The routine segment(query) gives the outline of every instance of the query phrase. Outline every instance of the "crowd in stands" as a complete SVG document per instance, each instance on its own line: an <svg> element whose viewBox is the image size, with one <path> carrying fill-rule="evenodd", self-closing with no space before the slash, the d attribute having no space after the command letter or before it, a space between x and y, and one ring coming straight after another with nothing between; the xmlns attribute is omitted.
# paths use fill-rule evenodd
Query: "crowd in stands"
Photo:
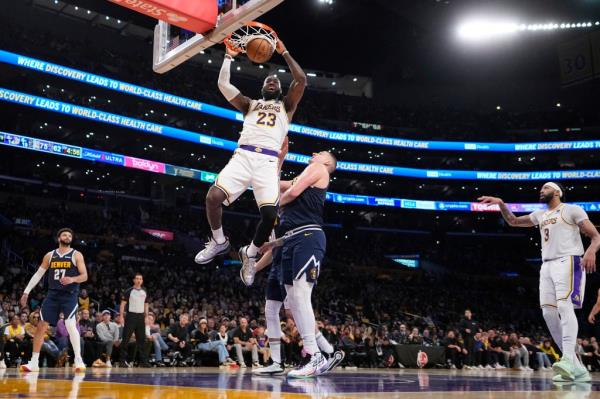
<svg viewBox="0 0 600 399"><path fill-rule="evenodd" d="M0 258L0 323L2 327L0 365L15 366L30 358L32 332L39 321L43 290L38 287L25 309L18 305L19 296L44 253L52 248L54 230L67 225L76 231L75 247L85 255L90 280L81 289L77 322L82 339L84 359L89 366L108 367L114 363L129 368L130 362L120 358L121 346L126 344L130 359L137 359L142 367L147 356L136 356L135 340L121 342L123 316L119 312L121 296L136 271L142 273L151 300L144 348L153 366L199 364L257 366L269 363L270 351L264 317L264 274L249 289L238 281L238 265L222 261L201 267L193 263L190 242L201 245L200 211L194 218L178 209L145 209L117 204L83 207L64 202L31 205L17 197L1 203L0 214L13 223L17 217L31 221L27 226L8 226L1 237L3 252L17 253L23 262L16 264L13 255ZM503 278L482 273L517 260L499 247L494 252L465 240L442 251L433 247L422 250L423 257L442 261L447 271L407 271L385 267L384 253L415 246L419 239L400 240L373 234L368 236L369 250L361 250L367 241L343 220L342 232L334 232L329 243L328 258L313 297L319 329L330 343L346 352L345 367L403 367L395 352L396 345L418 345L443 349L446 361L437 367L546 369L560 356L544 328L537 303L535 278ZM378 104L374 100L308 91L295 122L324 127L346 125L356 120L387 125L385 133L395 134L404 131L390 126L431 130L430 139L441 133L457 132L456 139L487 129L502 130L541 127L548 123L561 127L599 124L598 114L574 113L567 109L516 114L493 112L473 114L447 109L406 109ZM149 67L150 48L141 44L140 51L125 53L90 44L89 39L81 39L7 22L1 26L0 47L114 78L219 105L226 105L216 86L216 70L194 70L185 65L166 76L154 75ZM42 363L61 366L71 359L64 315L44 340ZM297 365L303 360L302 341L293 319L281 314L286 365ZM584 328L577 349L587 367L600 369L600 351L596 339ZM237 245L246 244L253 229L253 219L240 216L231 232L231 241ZM146 235L139 228L149 226L184 232L187 239L166 243ZM435 218L423 222L413 217L406 223L390 217L395 227L439 229ZM134 102L101 106L137 116L143 110ZM193 129L199 126L189 118L181 118L178 127ZM257 82L242 79L239 86L251 93ZM37 82L23 83L23 87L43 88ZM84 104L89 95L71 99ZM462 316L465 308L472 308L475 314ZM210 134L211 126L202 126Z"/></svg>
<svg viewBox="0 0 600 399"><path fill-rule="evenodd" d="M125 219L114 209L89 208L84 213L73 204L45 208L20 199L31 226L13 228L4 240L5 245L26 257L25 268L31 262L38 262L45 251L52 249L53 225L72 224L83 239L76 239L74 246L85 255L89 276L80 293L77 320L82 339L84 359L89 366L106 367L116 363L124 367L131 365L119 358L123 319L119 312L120 297L136 272L142 273L150 299L145 350L154 365L225 365L256 366L268 364L270 356L264 316L264 276L260 276L253 287L245 288L237 279L238 265L222 263L198 267L180 241L168 243L135 234L140 217ZM345 367L403 367L395 350L395 345L419 345L444 348L446 361L437 367L529 368L544 369L556 360L557 354L543 326L537 305L534 280L458 273L404 272L383 267L366 267L357 259L352 260L352 249L337 241L331 250L313 298L321 332L331 344L347 353ZM20 294L34 269L35 263L25 272L3 258L0 288L0 324L4 325L4 363L11 366L27 360L31 350L31 334L38 320L43 290L33 291L26 309L17 305ZM69 345L63 318L44 341L42 362L50 366L69 362ZM303 360L302 341L293 320L281 314L284 359L290 366ZM579 352L591 368L597 367L600 356L595 338L581 340ZM464 308L475 305L477 322L460 318ZM15 207L3 206L3 216L12 220L21 212ZM135 359L136 344L134 338L126 344L130 359ZM247 237L233 235L231 241L242 243ZM146 217L159 223L161 212Z"/></svg>

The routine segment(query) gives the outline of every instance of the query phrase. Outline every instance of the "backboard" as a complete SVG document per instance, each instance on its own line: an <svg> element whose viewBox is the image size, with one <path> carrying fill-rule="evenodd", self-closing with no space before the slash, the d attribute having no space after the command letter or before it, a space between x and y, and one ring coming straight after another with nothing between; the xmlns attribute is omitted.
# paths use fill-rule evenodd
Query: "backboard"
<svg viewBox="0 0 600 399"><path fill-rule="evenodd" d="M164 73L174 68L205 49L223 41L225 37L246 23L255 19L282 3L285 0L217 0L219 7L219 15L214 29L208 31L203 34L195 33L170 24L165 21L159 21L154 32L153 65L153 70L158 73Z"/></svg>

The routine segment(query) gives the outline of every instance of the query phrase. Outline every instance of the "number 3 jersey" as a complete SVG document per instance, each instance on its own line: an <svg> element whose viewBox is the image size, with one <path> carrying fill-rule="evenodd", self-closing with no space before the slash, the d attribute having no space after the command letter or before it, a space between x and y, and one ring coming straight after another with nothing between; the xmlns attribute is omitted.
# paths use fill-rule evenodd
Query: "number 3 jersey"
<svg viewBox="0 0 600 399"><path fill-rule="evenodd" d="M278 100L267 100L251 100L248 113L244 117L244 122L243 127L238 144L243 145L251 145L276 151L280 150L289 129L289 119L283 102Z"/></svg>
<svg viewBox="0 0 600 399"><path fill-rule="evenodd" d="M79 287L79 283L74 283L67 285L62 285L59 280L63 277L75 277L79 275L79 272L76 263L75 257L76 249L71 249L70 251L61 256L58 250L51 251L51 257L48 272L48 290L59 290L72 292L74 291L78 291Z"/></svg>
<svg viewBox="0 0 600 399"><path fill-rule="evenodd" d="M542 249L542 258L544 262L568 256L581 256L585 253L578 224L582 221L590 218L580 206L568 204L561 204L556 209L550 210L539 210L534 212L529 215L532 222L539 227L541 235Z"/></svg>

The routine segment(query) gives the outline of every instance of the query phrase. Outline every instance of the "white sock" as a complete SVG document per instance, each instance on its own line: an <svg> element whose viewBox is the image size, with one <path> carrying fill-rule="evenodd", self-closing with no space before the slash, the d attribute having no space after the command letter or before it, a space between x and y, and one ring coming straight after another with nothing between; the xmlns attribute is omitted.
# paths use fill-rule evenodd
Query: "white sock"
<svg viewBox="0 0 600 399"><path fill-rule="evenodd" d="M558 312L559 312L562 329L562 345L563 357L576 363L576 357L575 352L578 329L578 322L574 310L573 304L570 300L564 300L558 301Z"/></svg>
<svg viewBox="0 0 600 399"><path fill-rule="evenodd" d="M294 280L294 285L285 285L286 290L289 298L290 310L291 310L299 332L302 338L305 351L311 355L315 354L319 352L315 334L316 326L315 318L311 302L312 289L314 284L307 282L303 277L299 280Z"/></svg>
<svg viewBox="0 0 600 399"><path fill-rule="evenodd" d="M281 347L280 338L282 334L279 315L282 304L282 302L271 300L266 300L265 309L265 314L267 330L267 335L269 338L269 344L271 348L271 356L274 362L281 364Z"/></svg>
<svg viewBox="0 0 600 399"><path fill-rule="evenodd" d="M252 242L248 247L247 251L247 255L250 257L256 257L258 253L258 249L260 249Z"/></svg>
<svg viewBox="0 0 600 399"><path fill-rule="evenodd" d="M73 348L74 355L75 359L74 358L75 362L81 361L81 351L80 336L76 326L76 321L74 317L70 318L65 321L65 326L68 332L70 341Z"/></svg>
<svg viewBox="0 0 600 399"><path fill-rule="evenodd" d="M39 352L32 352L32 358L31 356L30 364L37 366L39 363Z"/></svg>
<svg viewBox="0 0 600 399"><path fill-rule="evenodd" d="M215 230L211 230L213 239L218 243L216 244L223 244L226 240L225 236L224 235L223 229L221 226L219 229Z"/></svg>
<svg viewBox="0 0 600 399"><path fill-rule="evenodd" d="M316 334L316 341L319 349L327 354L331 354L335 351L334 350L333 346L328 342L322 334L323 333L319 332L317 333Z"/></svg>
<svg viewBox="0 0 600 399"><path fill-rule="evenodd" d="M550 306L545 306L542 308L543 316L548 328L553 339L561 351L562 351L563 340L562 335L562 330L561 321L559 315L558 308Z"/></svg>

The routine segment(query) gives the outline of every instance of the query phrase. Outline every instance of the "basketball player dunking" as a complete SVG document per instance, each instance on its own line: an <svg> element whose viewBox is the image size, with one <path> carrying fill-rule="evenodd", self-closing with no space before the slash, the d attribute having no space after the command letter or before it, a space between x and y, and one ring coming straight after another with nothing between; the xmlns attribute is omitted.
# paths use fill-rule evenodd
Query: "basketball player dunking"
<svg viewBox="0 0 600 399"><path fill-rule="evenodd" d="M255 265L258 255L258 249L267 241L276 221L279 198L279 179L278 156L281 148L287 145L288 128L298 104L302 97L306 86L306 75L298 64L286 49L283 43L279 39L276 49L287 62L293 79L286 96L282 95L281 81L273 74L265 79L262 89L262 99L252 100L244 95L230 83L230 69L233 58L237 53L228 49L220 73L218 83L219 89L228 101L244 115L244 123L238 147L229 162L220 173L206 196L206 211L212 234L204 249L195 256L196 263L203 264L209 263L217 256L227 252L230 244L222 229L222 204L230 205L251 186L260 211L261 219L258 225L252 243L239 249L243 264Z"/></svg>
<svg viewBox="0 0 600 399"><path fill-rule="evenodd" d="M286 298L303 341L305 350L311 358L307 364L288 373L289 378L307 378L329 370L339 363L333 355L329 363L322 355L317 342L315 318L311 302L311 294L318 277L321 263L325 257L326 237L322 229L324 206L331 173L335 171L337 162L335 157L329 152L314 153L305 170L293 180L280 182L282 194L281 201L280 222L276 229L278 239L261 246L261 252L275 251L273 255L273 264L268 282L266 308L265 313L274 364L258 374L279 374L283 372L279 349L281 330L279 322L279 311ZM255 266L243 265L242 278L248 277L247 268ZM332 354L333 348L328 344L320 346L329 348ZM268 263L261 260L261 269ZM254 276L255 269L249 275ZM250 281L244 281L249 286ZM281 289L283 284L285 293Z"/></svg>
<svg viewBox="0 0 600 399"><path fill-rule="evenodd" d="M582 307L585 287L585 272L591 273L596 270L596 253L600 247L600 235L582 208L576 205L563 203L565 190L557 183L550 182L543 185L540 194L540 201L547 204L547 210L539 210L528 215L516 217L500 198L484 196L479 198L482 203L499 205L503 217L509 225L517 227L539 226L541 235L543 263L540 272L540 303L545 321L553 338L563 353L561 360L553 365L554 374L553 381L560 382L589 382L591 378L587 370L581 363L575 353L578 329L578 323L574 310ZM581 232L591 238L591 244L585 252L581 238Z"/></svg>
<svg viewBox="0 0 600 399"><path fill-rule="evenodd" d="M78 305L79 285L87 280L87 273L83 255L71 247L74 232L68 228L59 229L57 236L59 247L45 255L41 264L37 271L30 280L21 298L20 303L23 308L27 306L28 295L37 285L49 268L51 273L48 277L48 293L42 304L40 314L41 319L38 324L34 336L32 357L29 363L21 366L21 371L30 372L39 371L39 354L49 325L56 326L60 312L65 315L65 324L75 356L74 365L75 371L83 371L86 367L81 357L80 336L76 326L76 316Z"/></svg>

